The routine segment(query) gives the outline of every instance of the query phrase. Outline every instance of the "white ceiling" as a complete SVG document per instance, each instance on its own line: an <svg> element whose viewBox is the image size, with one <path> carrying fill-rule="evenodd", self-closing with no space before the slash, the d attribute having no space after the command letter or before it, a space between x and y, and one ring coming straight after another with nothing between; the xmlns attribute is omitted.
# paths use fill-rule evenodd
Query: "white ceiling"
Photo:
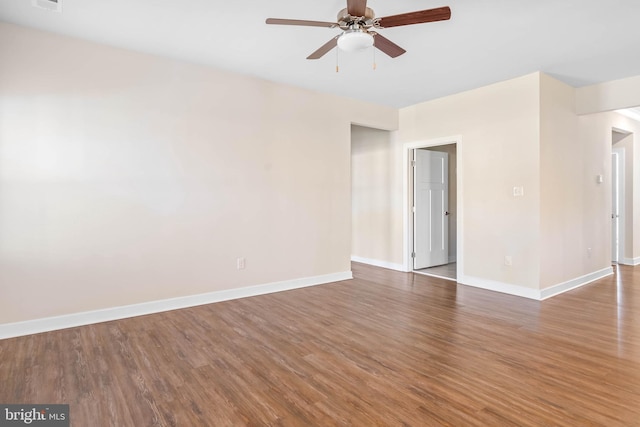
<svg viewBox="0 0 640 427"><path fill-rule="evenodd" d="M394 107L401 107L541 70L576 87L640 74L640 0L371 0L367 3L379 17L449 5L452 11L452 20L379 30L382 34L407 50L406 54L392 60L378 50L376 54L377 70L372 70L373 50L352 54L341 52L339 56L340 72L335 73L336 55L335 50L316 61L305 60L308 55L341 31L337 29L266 25L264 21L267 17L334 21L338 11L346 6L346 0L244 0L64 0L62 15L34 8L31 0L0 0L0 20L134 50L217 67L280 82Z"/></svg>

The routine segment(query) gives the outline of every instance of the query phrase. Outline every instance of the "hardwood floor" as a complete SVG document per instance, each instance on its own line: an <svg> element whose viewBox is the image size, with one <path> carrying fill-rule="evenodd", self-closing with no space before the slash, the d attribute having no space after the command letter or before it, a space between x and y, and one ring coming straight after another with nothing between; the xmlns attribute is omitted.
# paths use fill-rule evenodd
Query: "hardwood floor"
<svg viewBox="0 0 640 427"><path fill-rule="evenodd" d="M542 302L481 290L426 276L402 273L353 263L354 280L0 341L0 403L70 403L71 426L332 426L640 426L640 267L617 267L616 275Z"/></svg>

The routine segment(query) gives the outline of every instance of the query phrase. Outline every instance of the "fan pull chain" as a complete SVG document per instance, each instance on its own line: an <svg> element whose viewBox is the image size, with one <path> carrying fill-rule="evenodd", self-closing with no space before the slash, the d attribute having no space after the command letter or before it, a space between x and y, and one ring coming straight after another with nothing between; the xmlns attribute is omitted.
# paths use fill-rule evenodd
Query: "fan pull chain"
<svg viewBox="0 0 640 427"><path fill-rule="evenodd" d="M336 49L336 73L340 72L339 71L339 50L340 50L337 46Z"/></svg>

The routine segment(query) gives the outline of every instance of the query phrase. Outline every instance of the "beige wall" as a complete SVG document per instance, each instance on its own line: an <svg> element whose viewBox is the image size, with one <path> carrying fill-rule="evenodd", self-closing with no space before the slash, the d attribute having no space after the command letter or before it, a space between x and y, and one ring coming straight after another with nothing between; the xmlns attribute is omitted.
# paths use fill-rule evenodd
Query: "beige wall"
<svg viewBox="0 0 640 427"><path fill-rule="evenodd" d="M464 275L459 280L499 290L511 285L554 293L553 286L566 289L586 277L594 277L606 273L610 265L611 131L613 127L635 131L637 124L619 114L605 113L579 117L576 113L576 89L541 73L530 75L406 108L400 111L399 144L426 141L453 135L461 135L463 179L463 245ZM630 213L626 213L631 223L626 232L632 260L637 258L638 236L637 209ZM627 190L634 210L640 202L637 192L638 167L630 167L632 184ZM513 197L513 186L524 186L524 197ZM640 165L637 150L632 150L631 165ZM512 256L513 266L506 266L503 259ZM605 183L599 184L596 177L602 173Z"/></svg>
<svg viewBox="0 0 640 427"><path fill-rule="evenodd" d="M611 252L608 245L604 247L595 242L599 241L606 244L606 240L593 235L594 231L602 228L602 222L594 212L593 206L587 206L592 200L595 205L605 202L605 185L596 183L596 175L605 173L602 163L605 154L600 154L600 168L585 167L593 155L590 149L593 145L583 144L578 137L578 118L575 113L575 89L542 73L540 89L540 161L541 197L540 203L541 217L541 247L546 248L541 253L541 287L544 288L584 275L584 264L589 263L601 268L607 267L607 258ZM600 141L599 146L606 145L606 141Z"/></svg>
<svg viewBox="0 0 640 427"><path fill-rule="evenodd" d="M637 146L640 133L640 123L617 113L607 112L580 116L581 132L581 138L584 144L592 145L604 143L611 147L612 141L612 129L621 129L632 134L620 142L616 146L625 148L625 251L623 255L626 263L640 263L640 172L639 168L640 162L640 151ZM610 155L608 153L604 160L608 163L603 166L607 171L605 186L609 187L611 183ZM610 204L608 204L606 215L610 216Z"/></svg>
<svg viewBox="0 0 640 427"><path fill-rule="evenodd" d="M382 265L398 268L402 266L402 218L397 216L397 210L393 207L402 203L400 195L395 190L398 185L400 163L395 157L393 136L391 132L353 125L351 136L352 230L352 256Z"/></svg>
<svg viewBox="0 0 640 427"><path fill-rule="evenodd" d="M464 208L463 225L464 234L463 251L465 277L537 289L539 282L539 231L540 227L539 208L540 191L539 184L539 77L538 73L405 108L400 111L399 151L402 144L456 135L462 135L462 142L458 150L464 172L462 196ZM524 186L524 197L513 197L513 186ZM512 267L505 266L504 259L507 255L512 257Z"/></svg>
<svg viewBox="0 0 640 427"><path fill-rule="evenodd" d="M397 129L397 111L202 67L122 50L0 23L0 312L0 324L350 270L351 237L350 162L350 122L386 129ZM236 257L246 257L246 270L236 270Z"/></svg>
<svg viewBox="0 0 640 427"><path fill-rule="evenodd" d="M638 165L640 165L640 150L637 145L639 140L640 123L618 114L612 113L590 114L611 111L624 108L640 106L640 76L631 77L576 89L576 105L578 114L589 114L580 118L587 130L586 139L593 135L597 138L603 138L605 133L610 134L612 128L622 129L634 134L622 144L625 148L626 197L625 252L623 261L627 263L640 263L640 171Z"/></svg>
<svg viewBox="0 0 640 427"><path fill-rule="evenodd" d="M361 255L397 264L403 261L402 144L462 135L458 148L463 174L464 240L462 247L466 278L540 289L604 266L609 244L610 151L612 126L640 133L637 123L613 113L573 116L571 104L619 108L615 90L609 103L596 103L589 89L577 91L538 73L413 106L398 111L185 63L177 62L0 23L0 324L279 281L349 271L352 239ZM381 168L390 180L380 184L390 209L375 220L388 226L389 233L368 248L351 234L351 140L353 135L357 151L371 137L392 159ZM640 258L640 173L635 166L631 173L633 197L628 258ZM236 270L236 257L246 257L247 269ZM513 186L524 186L524 197L513 197ZM354 127L350 125L400 131L396 134ZM640 152L634 144L633 165L640 165ZM596 186L595 175L603 173L606 184ZM503 265L506 254L513 258L513 266ZM367 162L384 157L370 152ZM617 88L636 84L632 78Z"/></svg>
<svg viewBox="0 0 640 427"><path fill-rule="evenodd" d="M576 90L576 110L578 114L586 114L610 111L627 108L640 106L640 76L626 78L583 87Z"/></svg>
<svg viewBox="0 0 640 427"><path fill-rule="evenodd" d="M540 285L542 289L580 277L591 272L607 268L611 263L610 228L606 219L610 212L611 179L606 179L604 183L597 183L597 176L610 174L611 138L585 140L580 137L578 117L575 112L575 89L545 74L541 74L541 113L540 165L541 187L541 249L541 274Z"/></svg>

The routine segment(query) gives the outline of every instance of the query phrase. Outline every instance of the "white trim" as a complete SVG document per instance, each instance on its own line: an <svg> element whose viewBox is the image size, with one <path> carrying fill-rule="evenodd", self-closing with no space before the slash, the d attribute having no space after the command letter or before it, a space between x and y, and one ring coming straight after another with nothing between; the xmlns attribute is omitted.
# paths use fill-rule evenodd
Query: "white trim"
<svg viewBox="0 0 640 427"><path fill-rule="evenodd" d="M619 203L618 230L618 250L617 248L618 257L615 261L620 263L620 260L625 259L626 220L626 202L627 204L625 184L626 186L625 163L625 151L624 147L612 148L612 155L616 154L618 157L618 199ZM612 185L614 180L612 176Z"/></svg>
<svg viewBox="0 0 640 427"><path fill-rule="evenodd" d="M80 326L150 314L224 301L284 291L352 279L353 275L351 271L335 273L270 283L235 289L231 289L200 294L173 298L91 311L5 324L0 324L0 339L3 339L32 334Z"/></svg>
<svg viewBox="0 0 640 427"><path fill-rule="evenodd" d="M636 121L640 121L640 114L638 114L635 110L631 109L619 109L613 111L617 113L625 116ZM624 131L623 133L630 134L631 132Z"/></svg>
<svg viewBox="0 0 640 427"><path fill-rule="evenodd" d="M547 288L541 290L539 299L543 300L585 285L592 282L613 274L613 267L608 267L573 279Z"/></svg>
<svg viewBox="0 0 640 427"><path fill-rule="evenodd" d="M537 300L539 300L540 292L536 289L506 283L497 281L470 276L458 277L458 283L465 285L479 288L527 298Z"/></svg>
<svg viewBox="0 0 640 427"><path fill-rule="evenodd" d="M480 278L470 276L466 276L458 279L458 283L470 286L508 294L527 298L541 301L568 291L572 290L590 283L613 274L613 267L608 267L570 280L541 290Z"/></svg>
<svg viewBox="0 0 640 427"><path fill-rule="evenodd" d="M380 260L361 257L353 255L351 257L351 261L357 262L379 267L395 270L397 271L406 272L402 264L393 263L386 261Z"/></svg>
<svg viewBox="0 0 640 427"><path fill-rule="evenodd" d="M632 266L635 266L640 265L640 257L635 257L637 258L624 258L618 263L620 264Z"/></svg>
<svg viewBox="0 0 640 427"><path fill-rule="evenodd" d="M463 174L464 170L463 165L463 147L461 134L452 136L404 143L402 148L403 176L403 257L404 271L413 271L413 266L412 259L410 255L413 249L413 226L410 206L411 206L412 195L410 195L410 186L411 176L409 167L411 150L418 148L428 147L452 144L456 144L456 169L457 197L456 220L457 232L456 247L457 277L464 277L464 261L463 257L464 251L463 245L464 239L464 209L463 198L464 180Z"/></svg>
<svg viewBox="0 0 640 427"><path fill-rule="evenodd" d="M419 271L420 270L414 270L413 272L414 274L418 274L430 277L440 278L441 279L450 281L457 282L457 280L458 279L449 277L435 273Z"/></svg>

